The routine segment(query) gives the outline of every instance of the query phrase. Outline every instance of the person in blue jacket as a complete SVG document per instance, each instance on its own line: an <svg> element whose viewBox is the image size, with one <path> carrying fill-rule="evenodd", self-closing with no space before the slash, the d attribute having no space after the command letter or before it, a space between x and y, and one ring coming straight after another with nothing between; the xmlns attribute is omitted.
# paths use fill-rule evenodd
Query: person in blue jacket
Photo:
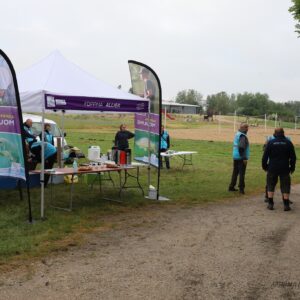
<svg viewBox="0 0 300 300"><path fill-rule="evenodd" d="M33 133L31 127L32 129L32 121L31 119L27 119L23 125L24 125L24 135L25 139L29 146L30 151L32 152L38 162L41 162L41 158L42 142L37 140L36 136ZM56 159L57 152L56 148L52 144L48 142L44 142L44 153L45 165L45 169L52 169ZM46 186L49 180L50 175L45 175L45 186Z"/></svg>
<svg viewBox="0 0 300 300"><path fill-rule="evenodd" d="M45 123L44 126L44 141L49 143L53 145L54 147L54 137L51 132L51 125L49 123ZM42 133L40 133L40 140L42 140Z"/></svg>
<svg viewBox="0 0 300 300"><path fill-rule="evenodd" d="M241 123L238 131L235 135L233 145L233 169L231 181L228 190L231 191L238 191L235 187L237 179L239 175L239 192L244 195L245 191L245 174L248 160L249 160L250 151L249 142L247 134L249 127L247 123Z"/></svg>
<svg viewBox="0 0 300 300"><path fill-rule="evenodd" d="M168 133L164 128L164 126L161 126L161 139L160 148L161 152L166 152L170 147L170 138ZM165 161L167 170L168 169L170 169L170 166L169 157L165 156ZM161 168L163 167L162 158L161 156L160 158L160 164Z"/></svg>

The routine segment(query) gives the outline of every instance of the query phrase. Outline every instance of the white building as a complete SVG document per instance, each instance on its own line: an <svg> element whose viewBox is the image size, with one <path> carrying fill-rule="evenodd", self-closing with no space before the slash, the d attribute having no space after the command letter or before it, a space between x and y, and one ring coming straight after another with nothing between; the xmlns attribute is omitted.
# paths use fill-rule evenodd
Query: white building
<svg viewBox="0 0 300 300"><path fill-rule="evenodd" d="M162 101L162 107L163 111L166 107L168 113L183 114L199 114L200 112L200 108L202 108L198 105L183 104L172 102Z"/></svg>

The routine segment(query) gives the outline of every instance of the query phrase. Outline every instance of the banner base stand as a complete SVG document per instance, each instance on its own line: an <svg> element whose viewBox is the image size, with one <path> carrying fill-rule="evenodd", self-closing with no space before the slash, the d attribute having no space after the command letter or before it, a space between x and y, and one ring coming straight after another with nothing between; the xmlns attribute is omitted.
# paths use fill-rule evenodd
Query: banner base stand
<svg viewBox="0 0 300 300"><path fill-rule="evenodd" d="M162 196L160 196L158 197L158 201L170 201L170 199L166 197ZM146 199L153 200L157 200L155 197L155 199L151 198L153 197L145 196Z"/></svg>

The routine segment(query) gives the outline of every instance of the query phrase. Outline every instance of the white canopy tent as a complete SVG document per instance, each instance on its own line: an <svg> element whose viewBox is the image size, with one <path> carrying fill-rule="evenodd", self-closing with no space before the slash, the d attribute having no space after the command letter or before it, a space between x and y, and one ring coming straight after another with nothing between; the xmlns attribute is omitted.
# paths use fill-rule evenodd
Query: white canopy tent
<svg viewBox="0 0 300 300"><path fill-rule="evenodd" d="M95 112L107 111L114 112L149 112L149 106L148 100L126 92L102 82L86 72L76 65L69 61L58 51L54 51L44 59L25 70L17 75L22 111L27 112L37 112L43 114L42 123L44 123L44 117L45 109L56 110L72 110L72 113ZM41 190L41 217L44 218L44 143L42 143ZM42 140L44 140L44 131L42 131ZM48 106L51 102L51 107Z"/></svg>
<svg viewBox="0 0 300 300"><path fill-rule="evenodd" d="M18 83L22 108L22 112L37 112L41 113L44 105L45 98L45 94L51 94L77 96L94 97L105 99L136 100L146 100L134 95L123 91L99 80L68 60L57 50L48 56L25 70L17 74Z"/></svg>

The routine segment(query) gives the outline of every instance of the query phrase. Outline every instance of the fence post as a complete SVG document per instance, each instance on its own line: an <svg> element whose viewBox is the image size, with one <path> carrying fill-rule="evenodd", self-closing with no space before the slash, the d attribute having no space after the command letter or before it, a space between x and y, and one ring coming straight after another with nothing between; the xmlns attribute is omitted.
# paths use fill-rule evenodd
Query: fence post
<svg viewBox="0 0 300 300"><path fill-rule="evenodd" d="M267 130L267 114L265 114L265 127L264 125L265 129L265 133Z"/></svg>
<svg viewBox="0 0 300 300"><path fill-rule="evenodd" d="M236 130L236 111L235 109L234 116L234 133Z"/></svg>
<svg viewBox="0 0 300 300"><path fill-rule="evenodd" d="M219 112L218 123L218 132L220 135L221 131L221 124L220 120L221 112Z"/></svg>

